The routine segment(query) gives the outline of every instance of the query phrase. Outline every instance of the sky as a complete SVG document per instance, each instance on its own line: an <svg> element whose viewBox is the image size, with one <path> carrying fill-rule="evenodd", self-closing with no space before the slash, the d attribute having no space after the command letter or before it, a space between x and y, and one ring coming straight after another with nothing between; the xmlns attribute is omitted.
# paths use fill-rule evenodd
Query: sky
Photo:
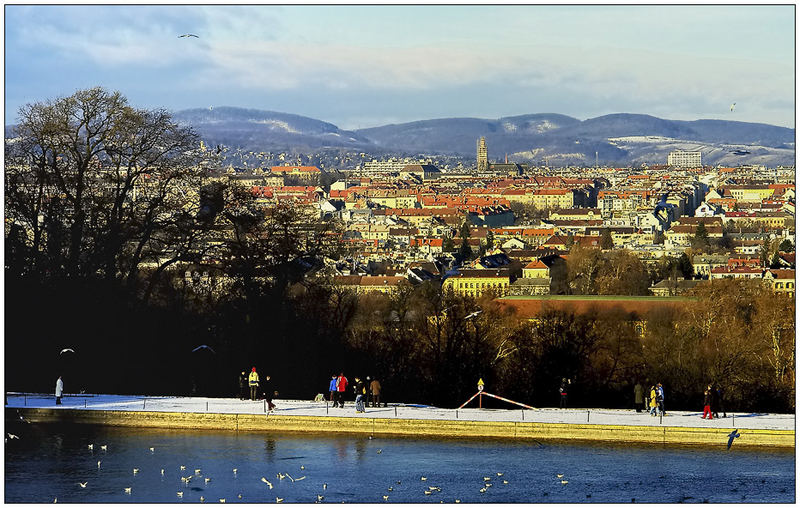
<svg viewBox="0 0 800 508"><path fill-rule="evenodd" d="M788 127L795 126L795 7L791 5L649 5L583 6L533 5L303 5L74 5L5 5L5 123L14 123L21 105L73 94L78 89L101 86L122 92L135 107L173 110L217 106L236 106L304 115L351 129L434 118L457 117L495 118L533 113L559 113L583 119L614 113L640 113L676 120L717 119L766 123ZM185 33L197 34L199 38L178 38Z"/></svg>

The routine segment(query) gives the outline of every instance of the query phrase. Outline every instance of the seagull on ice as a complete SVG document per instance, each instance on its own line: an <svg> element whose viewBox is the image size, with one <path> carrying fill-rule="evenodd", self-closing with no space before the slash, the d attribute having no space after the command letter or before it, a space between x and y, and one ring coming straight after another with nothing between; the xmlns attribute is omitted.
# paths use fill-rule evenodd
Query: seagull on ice
<svg viewBox="0 0 800 508"><path fill-rule="evenodd" d="M191 37L198 38L200 37L194 34L188 33L187 34L183 34L177 37L180 38L187 38Z"/></svg>
<svg viewBox="0 0 800 508"><path fill-rule="evenodd" d="M74 349L70 348L64 348L66 349L62 349L59 354L64 354L62 353L70 352L75 353Z"/></svg>
<svg viewBox="0 0 800 508"><path fill-rule="evenodd" d="M154 447L150 447L149 450L152 452L150 453L154 452Z"/></svg>
<svg viewBox="0 0 800 508"><path fill-rule="evenodd" d="M499 472L495 474L497 474L497 476L503 476L503 473Z"/></svg>
<svg viewBox="0 0 800 508"><path fill-rule="evenodd" d="M238 470L237 468L233 468L232 472L235 474L237 474Z"/></svg>
<svg viewBox="0 0 800 508"><path fill-rule="evenodd" d="M326 490L327 489L327 485L325 482L323 485L323 490Z"/></svg>
<svg viewBox="0 0 800 508"><path fill-rule="evenodd" d="M207 345L201 345L192 350L192 353L196 352L203 349L206 349L215 354L215 352L212 348Z"/></svg>
<svg viewBox="0 0 800 508"><path fill-rule="evenodd" d="M559 478L561 478L565 475L561 474L558 474L556 476Z"/></svg>
<svg viewBox="0 0 800 508"><path fill-rule="evenodd" d="M139 471L139 469L137 468L133 468L133 475L136 475Z"/></svg>
<svg viewBox="0 0 800 508"><path fill-rule="evenodd" d="M226 499L224 498L220 498L219 501L219 503L225 503L226 501Z"/></svg>
<svg viewBox="0 0 800 508"><path fill-rule="evenodd" d="M282 498L276 497L276 503L280 503L283 502L284 498Z"/></svg>
<svg viewBox="0 0 800 508"><path fill-rule="evenodd" d="M206 484L210 482L212 480L209 478L205 478L205 482Z"/></svg>
<svg viewBox="0 0 800 508"><path fill-rule="evenodd" d="M175 494L177 494L177 497L182 498L183 496L183 492L181 491L179 491Z"/></svg>
<svg viewBox="0 0 800 508"><path fill-rule="evenodd" d="M124 489L125 493L130 494L131 494L132 489L131 487L127 487L125 488Z"/></svg>
<svg viewBox="0 0 800 508"><path fill-rule="evenodd" d="M427 479L428 478L423 476L420 480L422 481L426 481Z"/></svg>
<svg viewBox="0 0 800 508"><path fill-rule="evenodd" d="M98 459L97 464L98 469L100 469L101 461L99 460Z"/></svg>
<svg viewBox="0 0 800 508"><path fill-rule="evenodd" d="M384 495L383 497L384 501L388 500L389 496L388 495Z"/></svg>
<svg viewBox="0 0 800 508"><path fill-rule="evenodd" d="M185 465L181 465L180 468L180 470L185 470L186 468L186 466Z"/></svg>
<svg viewBox="0 0 800 508"><path fill-rule="evenodd" d="M562 485L566 485L568 482L568 480L561 480Z"/></svg>
<svg viewBox="0 0 800 508"><path fill-rule="evenodd" d="M319 503L320 502L324 499L324 496L321 495L317 495L317 499Z"/></svg>
<svg viewBox="0 0 800 508"><path fill-rule="evenodd" d="M201 469L195 469L195 475L200 475L201 473Z"/></svg>
<svg viewBox="0 0 800 508"><path fill-rule="evenodd" d="M738 429L736 429L733 431L728 435L729 439L727 445L727 449L729 450L735 438L740 437L740 434L738 433Z"/></svg>
<svg viewBox="0 0 800 508"><path fill-rule="evenodd" d="M88 483L88 481L86 482L82 482L84 483L78 482L78 485L82 488L86 488L86 487Z"/></svg>
<svg viewBox="0 0 800 508"><path fill-rule="evenodd" d="M490 481L491 479L491 477L484 477L483 480L486 481Z"/></svg>

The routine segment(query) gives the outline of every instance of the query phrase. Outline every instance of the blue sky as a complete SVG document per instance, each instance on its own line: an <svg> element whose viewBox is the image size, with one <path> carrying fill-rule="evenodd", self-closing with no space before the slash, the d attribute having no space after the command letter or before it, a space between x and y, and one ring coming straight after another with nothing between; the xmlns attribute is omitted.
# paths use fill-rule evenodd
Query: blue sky
<svg viewBox="0 0 800 508"><path fill-rule="evenodd" d="M123 93L134 106L177 110L194 107L237 106L293 113L328 121L347 129L441 117L497 117L533 113L560 113L583 119L616 112L648 114L673 119L713 118L767 123L795 127L795 6L710 5L706 6L567 6L519 5L501 6L199 6L195 5L5 6L5 122L13 123L20 105L72 93L77 89L100 85ZM177 38L188 31L200 38Z"/></svg>

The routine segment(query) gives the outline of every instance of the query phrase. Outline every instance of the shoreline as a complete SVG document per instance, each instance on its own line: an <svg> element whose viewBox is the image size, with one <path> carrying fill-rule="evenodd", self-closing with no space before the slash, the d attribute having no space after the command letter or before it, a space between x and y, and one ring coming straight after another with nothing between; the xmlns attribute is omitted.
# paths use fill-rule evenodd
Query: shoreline
<svg viewBox="0 0 800 508"><path fill-rule="evenodd" d="M42 395L35 398L27 395L24 402L17 396L10 396L6 410L6 421L22 418L31 423L66 423L130 427L261 432L348 434L445 438L478 438L560 441L575 440L605 443L628 443L727 447L728 436L735 428L740 433L733 446L795 448L795 415L747 414L709 421L701 420L692 412L675 412L661 420L632 411L595 409L594 422L590 421L593 410L560 411L548 409L534 410L471 409L455 410L421 406L392 405L387 408L370 408L368 413L356 414L351 402L345 410L330 408L317 402L276 400L277 411L261 412L261 401L239 401L235 399L217 399L161 397L86 396L66 406L55 406L52 397ZM218 405L220 410L208 411L211 403Z"/></svg>

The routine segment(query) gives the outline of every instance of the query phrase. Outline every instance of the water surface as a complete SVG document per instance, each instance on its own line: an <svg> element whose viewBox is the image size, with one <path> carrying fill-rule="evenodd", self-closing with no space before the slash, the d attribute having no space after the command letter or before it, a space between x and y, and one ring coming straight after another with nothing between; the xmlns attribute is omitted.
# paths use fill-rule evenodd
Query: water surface
<svg viewBox="0 0 800 508"><path fill-rule="evenodd" d="M5 444L5 501L13 503L68 502L77 503L108 502L112 503L199 502L202 495L206 502L276 502L276 498L295 503L329 502L364 503L455 503L528 503L711 502L716 503L795 502L795 450L733 448L708 448L635 445L625 446L578 443L492 440L454 440L322 435L139 429L63 424L30 424L6 429L21 436ZM272 490L261 480L262 476L273 484ZM188 485L180 479L191 475Z"/></svg>

